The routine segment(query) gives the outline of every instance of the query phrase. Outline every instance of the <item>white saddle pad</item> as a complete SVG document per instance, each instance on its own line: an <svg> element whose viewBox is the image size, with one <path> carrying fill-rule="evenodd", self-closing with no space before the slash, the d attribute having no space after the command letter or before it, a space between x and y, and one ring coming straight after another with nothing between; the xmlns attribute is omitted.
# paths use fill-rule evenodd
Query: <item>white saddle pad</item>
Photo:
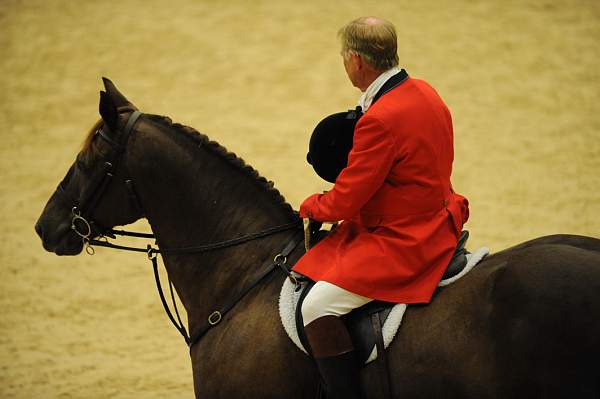
<svg viewBox="0 0 600 399"><path fill-rule="evenodd" d="M304 352L307 353L306 349L302 345L296 328L295 315L295 311L302 289L296 290L296 286L288 279L285 280L280 293L279 304L279 310L281 321L286 332L295 345ZM382 328L384 342L386 349L393 339L400 325L407 306L406 304L396 304L392 309ZM483 247L472 253L467 255L467 264L463 270L454 277L441 281L438 286L440 287L449 285L461 278L476 266L489 252L488 247ZM377 358L377 349L375 346L366 363L369 363Z"/></svg>

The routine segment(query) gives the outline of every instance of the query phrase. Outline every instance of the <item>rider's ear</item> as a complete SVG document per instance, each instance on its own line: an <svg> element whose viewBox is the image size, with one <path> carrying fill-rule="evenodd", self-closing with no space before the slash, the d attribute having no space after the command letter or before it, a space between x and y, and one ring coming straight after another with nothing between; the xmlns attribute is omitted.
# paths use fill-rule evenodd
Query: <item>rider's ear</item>
<svg viewBox="0 0 600 399"><path fill-rule="evenodd" d="M101 90L100 95L99 112L102 118L111 130L114 130L117 126L118 117L118 113L117 109L109 95L105 92Z"/></svg>

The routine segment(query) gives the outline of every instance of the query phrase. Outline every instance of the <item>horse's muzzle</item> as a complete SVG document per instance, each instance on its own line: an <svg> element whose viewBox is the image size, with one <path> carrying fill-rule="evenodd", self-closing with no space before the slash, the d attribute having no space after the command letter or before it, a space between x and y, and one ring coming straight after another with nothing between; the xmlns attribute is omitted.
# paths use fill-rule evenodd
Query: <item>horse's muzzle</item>
<svg viewBox="0 0 600 399"><path fill-rule="evenodd" d="M78 255L83 249L83 243L79 237L71 230L70 225L61 225L56 231L50 232L39 219L35 226L35 230L42 241L42 245L46 251L55 253L55 254L60 256L65 255Z"/></svg>

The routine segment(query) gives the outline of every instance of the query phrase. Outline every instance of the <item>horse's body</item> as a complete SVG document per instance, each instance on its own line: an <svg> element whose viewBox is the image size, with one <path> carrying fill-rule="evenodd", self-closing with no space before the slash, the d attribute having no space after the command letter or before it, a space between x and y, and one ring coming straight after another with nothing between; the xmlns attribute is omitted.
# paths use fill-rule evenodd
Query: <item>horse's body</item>
<svg viewBox="0 0 600 399"><path fill-rule="evenodd" d="M439 290L430 305L409 307L397 336L388 349L392 389L396 398L557 398L562 397L599 398L600 390L600 240L581 236L557 235L536 239L487 257L473 271L453 285ZM191 129L171 124L167 118L145 115L140 118L130 136L114 179L89 217L106 226L127 224L145 215L162 248L184 247L223 240L293 221L296 216L275 189L239 159ZM318 375L313 362L290 342L279 321L277 302L284 275L274 273L245 297L191 349L195 393L199 398L311 398L316 396ZM246 286L269 259L279 252L296 232L286 231L230 248L200 254L164 255L165 265L188 314L189 331L193 333L213 311ZM46 248L59 254L81 253L82 243L71 229L71 207L57 194L52 196L36 226ZM97 137L80 153L88 172L74 168L63 182L72 197L81 198L90 175L110 147ZM129 103L106 81L108 95L100 102L104 123L114 132L122 131L130 111L115 115L109 104L126 109ZM361 376L366 392L377 393L379 377L375 365L365 366ZM142 212L119 182L128 176L133 181ZM289 257L289 263L298 259L304 252L300 245Z"/></svg>

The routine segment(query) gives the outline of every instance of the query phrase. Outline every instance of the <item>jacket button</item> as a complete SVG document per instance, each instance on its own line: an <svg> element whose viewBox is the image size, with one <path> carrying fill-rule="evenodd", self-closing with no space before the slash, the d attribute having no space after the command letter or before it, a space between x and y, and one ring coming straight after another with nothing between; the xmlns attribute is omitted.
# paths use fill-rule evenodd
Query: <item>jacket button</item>
<svg viewBox="0 0 600 399"><path fill-rule="evenodd" d="M443 201L443 205L445 208L448 204L450 202L446 199L444 199Z"/></svg>

